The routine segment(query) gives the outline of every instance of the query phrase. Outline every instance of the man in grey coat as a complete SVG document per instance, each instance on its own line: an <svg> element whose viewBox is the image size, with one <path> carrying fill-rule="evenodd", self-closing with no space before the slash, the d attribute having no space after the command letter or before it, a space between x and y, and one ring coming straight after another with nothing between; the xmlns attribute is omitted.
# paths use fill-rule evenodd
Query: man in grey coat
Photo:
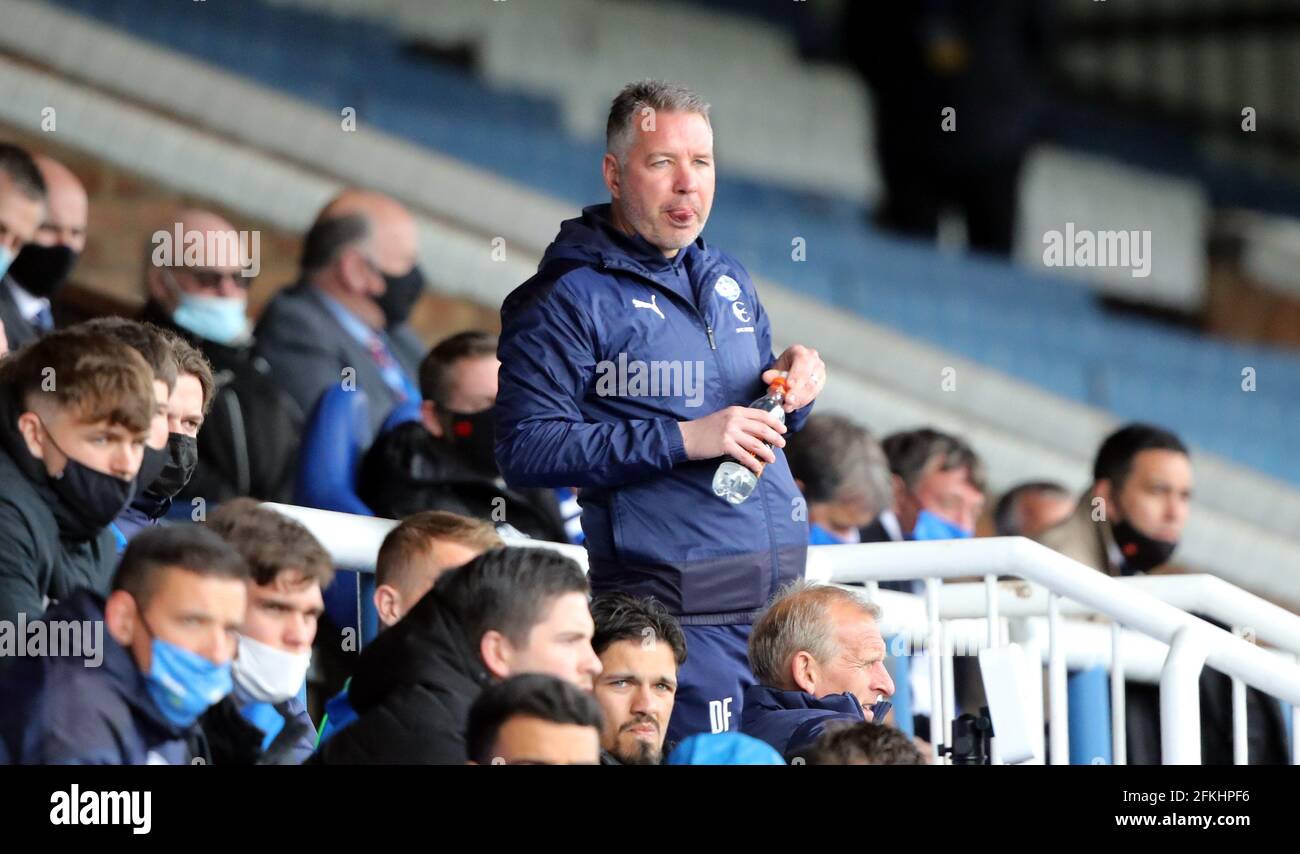
<svg viewBox="0 0 1300 854"><path fill-rule="evenodd" d="M255 331L257 353L269 363L274 380L299 403L305 413L310 413L324 391L338 383L367 393L372 438L394 406L420 397L415 378L424 346L405 323L414 302L423 291L423 279L417 264L417 236L414 220L401 204L381 194L349 189L328 202L305 237L298 282L276 295L265 310Z"/></svg>

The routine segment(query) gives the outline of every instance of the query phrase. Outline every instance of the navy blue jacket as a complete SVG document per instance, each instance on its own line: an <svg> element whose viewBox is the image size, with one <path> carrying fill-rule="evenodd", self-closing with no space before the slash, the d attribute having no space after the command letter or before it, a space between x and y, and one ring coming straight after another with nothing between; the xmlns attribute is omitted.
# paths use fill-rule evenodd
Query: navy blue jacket
<svg viewBox="0 0 1300 854"><path fill-rule="evenodd" d="M744 697L741 727L743 733L765 741L789 759L812 747L821 735L828 723L839 721L858 724L866 719L858 699L850 693L828 695L819 699L803 691L785 691L760 685L747 687Z"/></svg>
<svg viewBox="0 0 1300 854"><path fill-rule="evenodd" d="M696 419L732 405L746 405L766 393L760 375L774 363L770 324L747 272L736 260L698 239L670 260L640 236L628 237L610 225L608 204L586 208L581 218L565 221L534 276L508 296L503 306L495 456L510 487L579 487L593 592L616 590L655 597L687 624L749 623L781 585L803 576L808 538L807 524L795 510L799 495L782 450L746 503L732 505L714 495L710 484L721 459L688 462L677 422ZM701 389L628 386L626 395L601 380L612 376L621 359L634 372L633 362L669 362L703 380ZM811 407L787 415L791 432L801 426Z"/></svg>
<svg viewBox="0 0 1300 854"><path fill-rule="evenodd" d="M146 681L127 648L112 638L104 627L101 646L102 660L98 666L87 666L85 657L47 655L15 659L0 678L0 755L8 753L8 761L14 764L186 764L190 758L187 740L194 729L176 727L165 718L149 694ZM104 598L93 591L82 590L46 611L44 620L96 621L104 625Z"/></svg>

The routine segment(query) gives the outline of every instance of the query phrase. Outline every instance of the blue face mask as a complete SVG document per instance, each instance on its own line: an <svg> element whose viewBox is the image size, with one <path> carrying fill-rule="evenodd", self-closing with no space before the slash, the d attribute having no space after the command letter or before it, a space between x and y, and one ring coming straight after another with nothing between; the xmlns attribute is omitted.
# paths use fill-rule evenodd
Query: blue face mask
<svg viewBox="0 0 1300 854"><path fill-rule="evenodd" d="M958 526L923 508L919 513L910 538L919 541L946 540L971 538L974 532Z"/></svg>
<svg viewBox="0 0 1300 854"><path fill-rule="evenodd" d="M224 345L233 344L246 336L249 324L246 313L247 305L246 299L241 297L227 297L205 296L183 293L173 316L173 321L190 332L203 338Z"/></svg>
<svg viewBox="0 0 1300 854"><path fill-rule="evenodd" d="M14 253L7 247L0 246L0 278L3 278L15 257Z"/></svg>
<svg viewBox="0 0 1300 854"><path fill-rule="evenodd" d="M147 679L149 693L164 716L174 725L184 728L193 725L201 714L232 690L231 663L218 665L199 655L155 636L151 643L152 660Z"/></svg>

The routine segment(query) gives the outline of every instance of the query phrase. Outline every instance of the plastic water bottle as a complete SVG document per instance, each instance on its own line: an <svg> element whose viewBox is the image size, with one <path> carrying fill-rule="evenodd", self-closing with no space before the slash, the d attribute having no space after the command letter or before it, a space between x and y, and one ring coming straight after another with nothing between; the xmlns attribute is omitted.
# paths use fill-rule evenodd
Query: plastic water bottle
<svg viewBox="0 0 1300 854"><path fill-rule="evenodd" d="M728 459L721 463L716 471L712 484L713 490L716 495L734 505L742 503L750 497L757 485L759 475L737 461ZM785 415L783 405L788 385L784 372L770 384L766 395L750 404L751 408L761 409L773 413L784 425Z"/></svg>

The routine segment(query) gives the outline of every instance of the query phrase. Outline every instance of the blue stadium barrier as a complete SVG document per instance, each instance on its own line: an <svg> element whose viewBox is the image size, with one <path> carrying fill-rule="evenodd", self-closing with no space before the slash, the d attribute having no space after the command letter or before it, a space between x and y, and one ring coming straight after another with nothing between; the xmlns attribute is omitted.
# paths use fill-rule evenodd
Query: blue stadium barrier
<svg viewBox="0 0 1300 854"><path fill-rule="evenodd" d="M1071 765L1113 764L1110 699L1109 694L1109 673L1105 668L1095 667L1087 670L1071 672L1068 681L1067 700L1069 712L1069 756Z"/></svg>

